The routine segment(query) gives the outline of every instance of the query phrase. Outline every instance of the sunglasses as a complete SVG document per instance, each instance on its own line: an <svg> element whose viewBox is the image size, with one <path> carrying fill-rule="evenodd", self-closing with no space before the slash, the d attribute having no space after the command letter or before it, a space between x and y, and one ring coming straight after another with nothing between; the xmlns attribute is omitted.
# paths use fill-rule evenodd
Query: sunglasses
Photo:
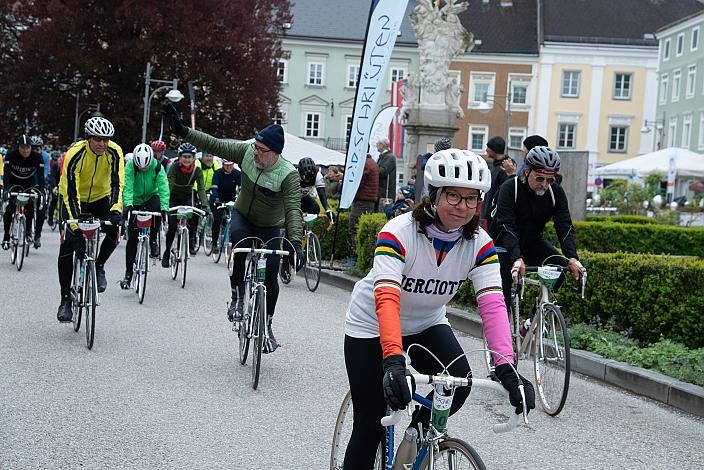
<svg viewBox="0 0 704 470"><path fill-rule="evenodd" d="M550 185L554 183L555 182L555 178L554 177L536 176L535 177L535 181L538 183L544 183L546 180L549 185Z"/></svg>

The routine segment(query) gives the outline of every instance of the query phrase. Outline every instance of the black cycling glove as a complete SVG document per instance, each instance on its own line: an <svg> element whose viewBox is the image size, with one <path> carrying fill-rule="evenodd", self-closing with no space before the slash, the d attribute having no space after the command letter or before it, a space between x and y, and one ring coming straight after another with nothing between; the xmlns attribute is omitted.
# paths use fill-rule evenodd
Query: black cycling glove
<svg viewBox="0 0 704 470"><path fill-rule="evenodd" d="M302 245L300 241L292 241L291 244L293 245L296 255L295 266L296 272L300 271L305 265L306 260L305 255L302 250ZM294 260L292 255L290 259L290 264L294 266Z"/></svg>
<svg viewBox="0 0 704 470"><path fill-rule="evenodd" d="M532 384L520 374L517 377L516 373L509 364L505 363L495 367L495 374L503 386L509 393L510 404L516 407L516 414L521 414L523 411L523 405L522 398L519 387L519 377L524 387L524 391L526 402L526 407L529 413L535 406L535 392Z"/></svg>
<svg viewBox="0 0 704 470"><path fill-rule="evenodd" d="M187 136L189 129L180 118L178 113L175 107L171 103L167 102L161 105L161 110L162 114L170 120L172 130L178 137L184 138Z"/></svg>
<svg viewBox="0 0 704 470"><path fill-rule="evenodd" d="M412 397L412 390L409 389L408 383L406 378L407 373L404 355L396 354L388 357L383 360L383 368L384 372L383 379L383 390L385 399L388 405L394 410L405 409Z"/></svg>

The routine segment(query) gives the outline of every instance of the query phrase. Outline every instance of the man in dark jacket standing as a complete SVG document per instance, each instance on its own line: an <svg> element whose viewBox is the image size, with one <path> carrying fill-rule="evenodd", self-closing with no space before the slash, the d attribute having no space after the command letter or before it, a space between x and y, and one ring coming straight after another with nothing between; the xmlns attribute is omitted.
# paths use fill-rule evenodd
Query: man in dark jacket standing
<svg viewBox="0 0 704 470"><path fill-rule="evenodd" d="M394 200L396 192L396 156L390 150L388 138L383 138L376 143L377 150L380 152L377 162L379 178L378 197L379 199L376 211L383 212L384 199Z"/></svg>
<svg viewBox="0 0 704 470"><path fill-rule="evenodd" d="M356 263L356 237L358 221L362 214L367 213L374 213L377 202L377 195L379 191L379 169L369 153L367 154L361 180L350 210L350 214L348 226L348 239L350 246L351 255L343 264L343 268L352 268Z"/></svg>
<svg viewBox="0 0 704 470"><path fill-rule="evenodd" d="M487 229L491 221L491 214L492 210L495 206L495 201L500 187L506 180L515 175L515 166L510 158L505 155L505 141L501 136L497 136L490 139L486 145L486 155L492 162L490 167L491 175L491 187L484 197L482 207L481 218L485 223L484 227Z"/></svg>

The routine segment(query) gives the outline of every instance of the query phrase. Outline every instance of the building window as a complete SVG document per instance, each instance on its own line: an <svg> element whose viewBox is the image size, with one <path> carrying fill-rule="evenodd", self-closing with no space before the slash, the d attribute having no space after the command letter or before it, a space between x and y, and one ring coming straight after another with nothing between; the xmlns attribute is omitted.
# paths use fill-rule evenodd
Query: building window
<svg viewBox="0 0 704 470"><path fill-rule="evenodd" d="M360 69L359 65L349 64L347 66L347 79L346 86L350 88L356 88L357 86L359 73Z"/></svg>
<svg viewBox="0 0 704 470"><path fill-rule="evenodd" d="M681 147L689 150L691 137L692 118L692 114L687 115L683 116L683 122L681 142Z"/></svg>
<svg viewBox="0 0 704 470"><path fill-rule="evenodd" d="M278 110L274 118L274 123L283 126L285 126L287 122L286 115L286 113L281 110Z"/></svg>
<svg viewBox="0 0 704 470"><path fill-rule="evenodd" d="M622 152L626 152L627 148L628 127L620 126L610 126L609 152L615 153Z"/></svg>
<svg viewBox="0 0 704 470"><path fill-rule="evenodd" d="M691 51L695 51L698 49L698 45L699 33L700 29L699 26L692 28L691 43Z"/></svg>
<svg viewBox="0 0 704 470"><path fill-rule="evenodd" d="M557 145L558 149L575 149L576 124L572 123L559 123Z"/></svg>
<svg viewBox="0 0 704 470"><path fill-rule="evenodd" d="M324 64L317 62L308 62L308 78L307 83L308 85L321 86L323 85Z"/></svg>
<svg viewBox="0 0 704 470"><path fill-rule="evenodd" d="M631 100L632 73L615 73L615 84L613 97L617 100Z"/></svg>
<svg viewBox="0 0 704 470"><path fill-rule="evenodd" d="M406 68L399 67L395 67L391 66L389 77L390 79L388 88L391 89L393 83L400 80L404 80L406 78L407 74Z"/></svg>
<svg viewBox="0 0 704 470"><path fill-rule="evenodd" d="M575 98L579 96L580 76L582 72L576 71L563 71L562 84L562 97Z"/></svg>
<svg viewBox="0 0 704 470"><path fill-rule="evenodd" d="M523 105L527 104L527 85L523 83L519 83L517 84L512 84L511 99L511 103L515 105Z"/></svg>
<svg viewBox="0 0 704 470"><path fill-rule="evenodd" d="M518 149L522 148L522 143L526 136L526 132L527 132L526 128L510 128L509 130L508 143L508 147L511 148Z"/></svg>
<svg viewBox="0 0 704 470"><path fill-rule="evenodd" d="M684 50L684 33L680 33L677 37L676 42L676 56L679 56L678 57L682 55Z"/></svg>
<svg viewBox="0 0 704 470"><path fill-rule="evenodd" d="M698 137L698 150L704 150L704 112L700 112L699 128Z"/></svg>
<svg viewBox="0 0 704 470"><path fill-rule="evenodd" d="M669 38L664 41L663 50L663 61L665 61L669 60L670 56L670 44L671 42Z"/></svg>
<svg viewBox="0 0 704 470"><path fill-rule="evenodd" d="M695 92L696 82L696 66L697 65L693 64L688 66L687 74L686 87L686 98L690 98L694 96Z"/></svg>
<svg viewBox="0 0 704 470"><path fill-rule="evenodd" d="M485 147L487 140L488 128L485 126L471 126L469 132L469 137L470 149L474 151L481 152L485 151Z"/></svg>
<svg viewBox="0 0 704 470"><path fill-rule="evenodd" d="M675 147L676 134L677 128L677 117L675 116L676 117L671 117L669 121L668 142L668 147Z"/></svg>
<svg viewBox="0 0 704 470"><path fill-rule="evenodd" d="M353 118L350 114L345 117L345 143L349 142L351 133Z"/></svg>
<svg viewBox="0 0 704 470"><path fill-rule="evenodd" d="M321 113L306 113L305 126L305 137L310 137L315 138L320 137L320 125Z"/></svg>
<svg viewBox="0 0 704 470"><path fill-rule="evenodd" d="M669 79L667 74L662 74L660 80L660 104L667 104L668 88Z"/></svg>
<svg viewBox="0 0 704 470"><path fill-rule="evenodd" d="M671 96L671 102L675 102L679 100L679 96L681 77L681 70L677 70L673 72L673 76Z"/></svg>
<svg viewBox="0 0 704 470"><path fill-rule="evenodd" d="M279 59L277 65L277 77L279 81L283 83L287 83L287 81L288 61L284 59Z"/></svg>
<svg viewBox="0 0 704 470"><path fill-rule="evenodd" d="M487 102L494 92L494 86L495 74L491 73L470 73L470 91L469 98L470 96L469 108L478 107Z"/></svg>

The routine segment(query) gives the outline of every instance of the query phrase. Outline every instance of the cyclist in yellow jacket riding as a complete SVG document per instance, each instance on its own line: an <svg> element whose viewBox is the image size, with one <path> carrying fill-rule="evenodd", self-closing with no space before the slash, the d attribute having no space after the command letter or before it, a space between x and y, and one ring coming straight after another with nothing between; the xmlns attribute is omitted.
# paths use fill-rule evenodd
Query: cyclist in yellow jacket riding
<svg viewBox="0 0 704 470"><path fill-rule="evenodd" d="M124 175L124 163L122 148L110 139L114 136L114 128L111 122L100 116L94 116L87 120L84 127L86 139L75 144L68 150L63 161L62 171L59 183L59 193L61 197L61 206L62 220L75 219L81 215L88 213L102 220L108 220L113 224L105 229L105 236L96 260L96 276L98 292L104 292L107 284L104 265L114 250L118 242L117 229L122 217L122 195ZM59 281L61 288L61 303L56 316L60 322L71 322L73 316L70 293L73 270L73 254L75 250L81 257L85 250L85 241L76 224L70 224L65 227L64 239L60 247L58 262Z"/></svg>

